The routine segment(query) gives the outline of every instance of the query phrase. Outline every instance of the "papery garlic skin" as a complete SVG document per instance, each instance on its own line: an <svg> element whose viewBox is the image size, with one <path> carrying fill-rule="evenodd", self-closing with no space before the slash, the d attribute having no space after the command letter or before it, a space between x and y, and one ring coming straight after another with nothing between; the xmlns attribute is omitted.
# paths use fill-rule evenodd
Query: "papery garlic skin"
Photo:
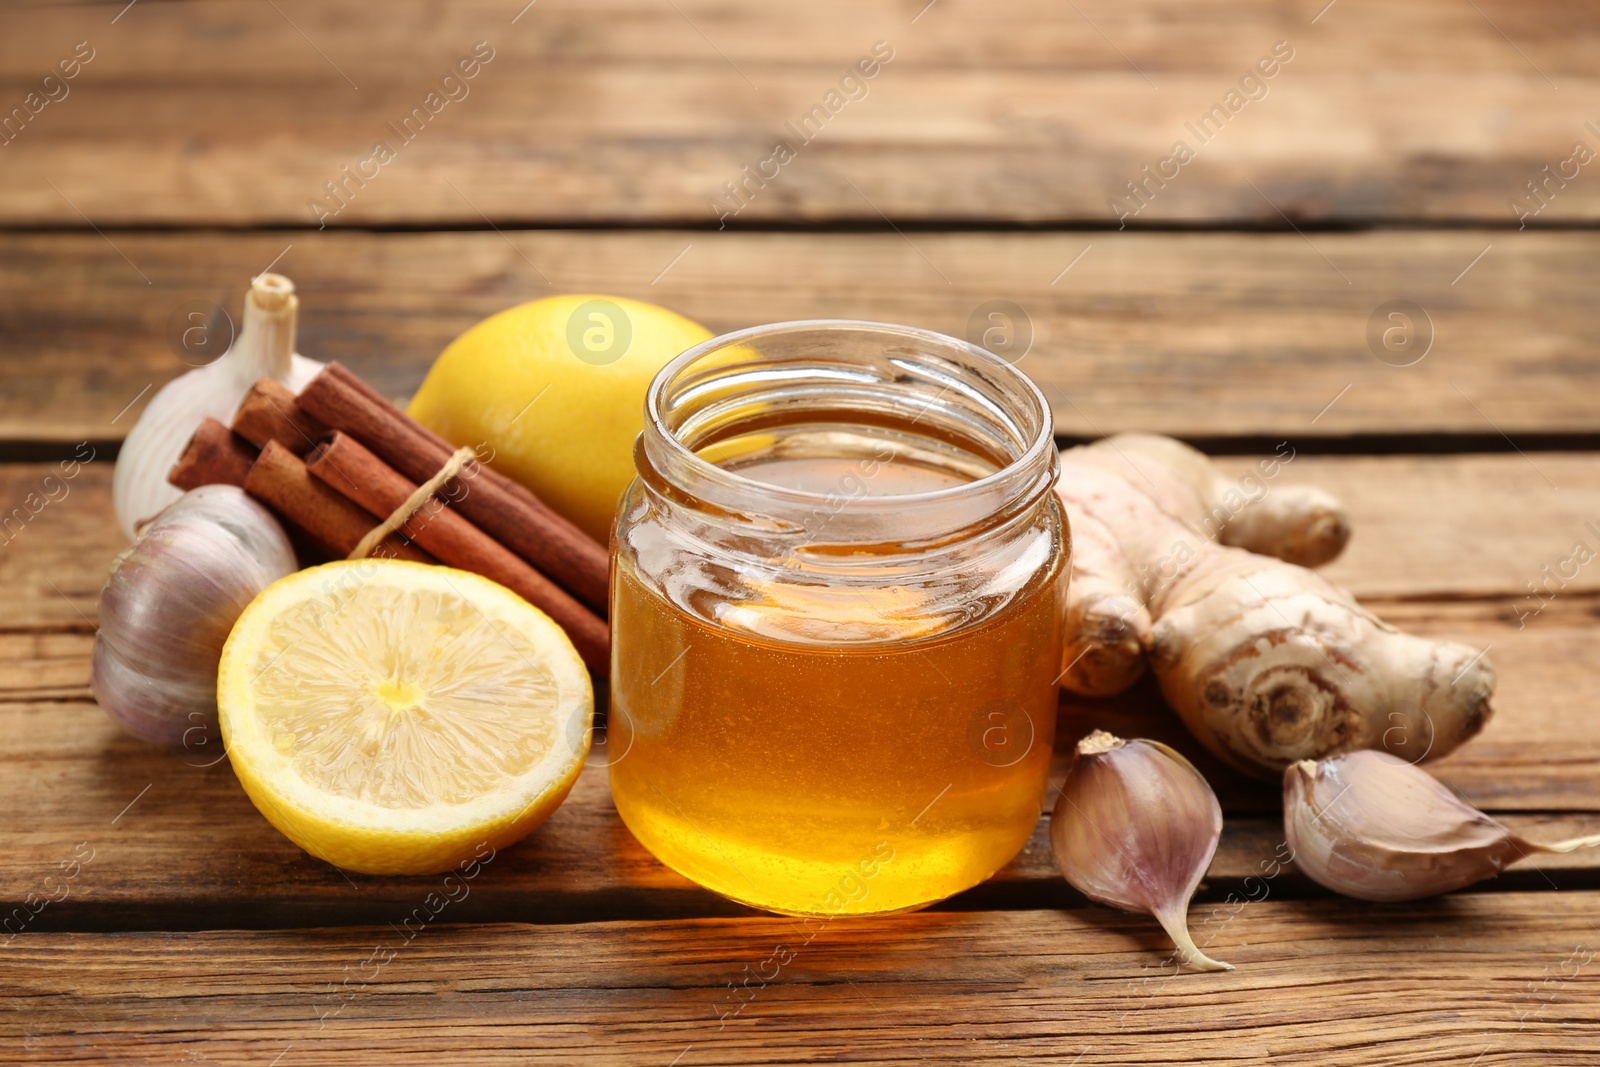
<svg viewBox="0 0 1600 1067"><path fill-rule="evenodd" d="M298 569L293 549L278 520L235 486L207 485L183 495L144 528L135 544L119 557L100 597L100 621L91 668L90 689L111 718L136 737L165 744L199 746L217 737L216 675L223 645L242 610L269 584Z"/></svg>
<svg viewBox="0 0 1600 1067"><path fill-rule="evenodd" d="M1295 867L1319 884L1349 897L1376 902L1408 901L1447 892L1495 876L1505 867L1536 852L1563 852L1600 843L1600 836L1546 845L1528 841L1466 802L1419 767L1383 751L1361 750L1319 761L1305 760L1290 766L1284 774L1284 814L1286 838L1293 851Z"/></svg>
<svg viewBox="0 0 1600 1067"><path fill-rule="evenodd" d="M254 279L246 299L241 330L228 351L211 363L188 372L164 386L151 401L123 443L113 476L113 501L120 527L129 538L134 537L140 524L158 513L182 494L167 482L167 475L201 421L208 416L228 425L243 397L256 380L269 376L296 392L320 371L324 364L294 353L298 306L292 281L279 274L263 274Z"/></svg>
<svg viewBox="0 0 1600 1067"><path fill-rule="evenodd" d="M1208 958L1195 946L1187 930L1187 907L1217 848L1223 823L1220 805L1204 777L1183 756L1162 743L1146 740L1125 741L1098 730L1081 741L1051 817L1049 832L1055 862L1068 882L1098 904L1154 915L1175 942L1186 963L1203 970L1231 970L1231 965Z"/></svg>

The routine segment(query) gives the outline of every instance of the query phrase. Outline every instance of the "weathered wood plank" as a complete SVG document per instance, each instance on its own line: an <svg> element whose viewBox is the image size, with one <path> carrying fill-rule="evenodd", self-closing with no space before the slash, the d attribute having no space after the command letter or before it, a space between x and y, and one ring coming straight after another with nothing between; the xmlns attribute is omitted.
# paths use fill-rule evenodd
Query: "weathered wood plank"
<svg viewBox="0 0 1600 1067"><path fill-rule="evenodd" d="M1279 477L1322 486L1340 497L1352 516L1353 535L1344 555L1324 570L1329 578L1367 598L1438 599L1483 598L1498 618L1527 627L1549 621L1558 606L1580 611L1570 597L1600 591L1600 455L1561 453L1448 457L1301 457L1289 465ZM1223 469L1243 476L1252 469L1251 461L1223 458Z"/></svg>
<svg viewBox="0 0 1600 1067"><path fill-rule="evenodd" d="M30 922L31 929L101 929L321 925L373 922L425 889L430 879L349 876L305 855L258 817L216 748L202 739L180 754L123 736L82 693L89 642L87 634L6 637L8 652L31 640L36 664L12 661L0 668L0 806L12 819L0 868L0 904L15 909L67 858L85 850L94 856L63 898ZM1600 809L1592 784L1600 768L1600 742L1587 724L1597 668L1581 648L1593 630L1531 627L1521 633L1479 623L1467 635L1493 641L1502 676L1500 709L1484 736L1433 768L1475 802L1498 812L1523 835L1546 841L1595 832ZM627 832L611 804L602 766L589 767L568 801L538 833L498 857L458 916L463 921L501 921L534 917L546 923L608 918L738 914L743 910L697 888L656 862ZM1094 727L1167 740L1201 765L1223 800L1229 823L1204 898L1214 902L1258 891L1250 882L1283 856L1275 788L1243 781L1198 750L1148 686L1125 698L1064 702L1059 752ZM1054 871L1043 821L1024 852L990 882L951 902L955 908L1077 906L1083 902ZM1600 885L1600 856L1592 851L1540 859L1483 888L1570 889ZM1277 895L1321 894L1289 869L1272 890ZM59 700L41 704L29 685L62 693Z"/></svg>
<svg viewBox="0 0 1600 1067"><path fill-rule="evenodd" d="M1404 624L1413 625L1406 601L1475 599L1478 606L1440 617L1438 604L1420 607L1420 621L1450 626L1457 615L1464 626L1503 624L1513 631L1567 630L1587 624L1599 613L1593 598L1600 590L1600 562L1580 563L1579 542L1600 557L1600 508L1600 460L1588 454L1545 453L1531 458L1554 487L1529 467L1529 460L1515 455L1366 458L1301 456L1282 468L1277 483L1322 485L1341 495L1351 515L1354 535L1344 557L1327 568L1328 576L1366 600L1398 602L1378 605L1379 613L1401 611ZM0 631L92 630L97 598L114 556L127 545L114 524L110 502L110 463L81 464L75 477L64 479L57 463L0 464L0 588L5 590L6 613ZM1223 469L1243 476L1252 469L1252 459L1224 458Z"/></svg>
<svg viewBox="0 0 1600 1067"><path fill-rule="evenodd" d="M53 464L0 464L0 499L20 501L41 486L57 496L0 548L0 587L8 591L0 644L0 808L12 814L0 898L12 907L82 841L98 855L69 898L43 914L39 923L55 928L197 925L289 925L365 921L416 891L415 880L349 878L302 855L254 813L225 764L207 767L219 754L202 746L182 755L157 750L122 736L88 699L86 680L97 591L121 539L109 521L108 464L89 463L64 482ZM1497 716L1482 736L1436 769L1477 803L1498 812L1570 812L1565 816L1525 815L1512 824L1530 836L1552 839L1592 828L1600 739L1588 726L1600 668L1591 654L1597 583L1587 568L1538 615L1516 619L1538 601L1515 599L1520 574L1533 576L1582 532L1584 515L1600 513L1600 469L1590 456L1538 455L1559 490L1528 473L1522 457L1297 458L1280 477L1329 484L1349 499L1358 536L1334 572L1358 590L1394 598L1379 605L1410 628L1486 645L1501 677ZM479 919L521 918L530 908L544 921L654 915L723 914L735 910L665 870L639 848L614 815L601 774L592 770L557 816L527 844L507 852L463 916ZM1096 726L1175 741L1205 767L1230 812L1229 833L1212 874L1212 899L1237 891L1280 844L1273 789L1243 784L1197 752L1148 685L1117 701L1068 701L1061 727L1064 742ZM1042 827L1024 854L997 878L954 904L962 908L1070 903L1077 899L1053 872ZM1600 856L1576 853L1506 877L1498 886L1565 889L1597 884ZM1313 892L1288 874L1278 892Z"/></svg>
<svg viewBox="0 0 1600 1067"><path fill-rule="evenodd" d="M1282 212L1305 219L1478 218L1515 223L1510 199L1570 157L1576 140L1600 146L1584 104L1600 87L1588 58L1600 42L1600 17L1583 5L1423 0L1387 4L1251 3L1085 0L1075 12L1034 0L852 3L846 0L800 6L549 1L519 15L520 3L388 4L380 16L357 4L144 4L120 17L118 1L12 10L0 62L9 110L84 39L95 58L15 136L0 181L0 223L315 226L308 202L385 140L396 154L357 187L333 224L679 219L715 223L714 197L771 158L780 139L796 153L751 198L742 219L1075 219L1115 223L1110 199L1185 142L1198 156L1158 185L1139 220L1232 218L1283 226ZM480 40L495 57L409 143L391 131ZM1600 216L1600 185L1569 161L1570 180L1554 178L1540 222ZM895 57L850 100L826 96L880 39ZM1272 78L1226 99L1279 42L1294 55ZM819 104L834 111L811 142L785 128ZM1223 109L1204 139L1190 131L1214 105Z"/></svg>
<svg viewBox="0 0 1600 1067"><path fill-rule="evenodd" d="M114 247L97 235L0 235L0 362L7 386L0 395L0 440L76 442L121 437L157 387L197 361L178 345L189 310L215 302L237 321L248 279L272 263L298 281L302 296L301 351L314 357L342 359L393 395L409 394L446 343L481 317L555 290L613 292L667 304L719 331L789 318L848 317L900 322L980 338L994 310L1032 344L1018 364L1045 388L1060 433L1088 437L1134 428L1197 437L1264 435L1299 442L1351 434L1454 433L1501 441L1500 434L1600 433L1600 317L1586 313L1600 288L1600 236L1594 233L1372 232L1314 236L1176 233L843 235L540 231L499 234L116 234ZM1424 308L1411 343L1432 346L1415 366L1392 365L1415 357L1368 347L1368 329L1395 326L1376 309L1399 298Z"/></svg>
<svg viewBox="0 0 1600 1067"><path fill-rule="evenodd" d="M161 935L21 935L8 945L0 1062L107 1060L166 1064L183 1055L219 1064L287 1062L370 1063L375 1053L395 1062L518 1063L689 1064L857 1063L1216 1064L1246 1061L1343 1067L1379 1064L1588 1065L1600 1052L1592 919L1600 894L1484 895L1402 906L1267 900L1246 906L1218 924L1212 950L1239 968L1229 973L1170 975L1167 948L1151 920L1100 909L995 913L929 913L827 923L761 918L567 926L423 926L409 938L398 924L366 929Z"/></svg>

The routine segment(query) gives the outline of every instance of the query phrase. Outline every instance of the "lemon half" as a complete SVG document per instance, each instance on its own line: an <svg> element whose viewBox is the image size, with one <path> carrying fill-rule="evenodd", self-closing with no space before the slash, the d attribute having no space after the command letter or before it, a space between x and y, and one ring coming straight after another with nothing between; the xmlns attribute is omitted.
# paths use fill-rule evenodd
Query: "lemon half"
<svg viewBox="0 0 1600 1067"><path fill-rule="evenodd" d="M222 736L235 773L254 804L275 827L310 854L343 868L375 875L443 871L474 855L483 843L497 850L535 829L561 804L581 770L589 745L594 697L587 669L564 632L547 616L502 586L466 571L402 561L372 559L328 564L295 573L271 585L241 614L224 648L219 671L218 702Z"/></svg>

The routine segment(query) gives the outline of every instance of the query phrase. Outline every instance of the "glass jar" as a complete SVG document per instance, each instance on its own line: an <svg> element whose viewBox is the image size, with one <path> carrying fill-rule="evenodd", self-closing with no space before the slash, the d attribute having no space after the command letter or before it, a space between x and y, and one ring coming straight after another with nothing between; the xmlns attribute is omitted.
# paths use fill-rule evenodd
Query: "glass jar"
<svg viewBox="0 0 1600 1067"><path fill-rule="evenodd" d="M715 338L682 354L657 375L646 400L646 426L634 450L638 477L623 497L612 536L610 779L616 807L633 834L663 862L692 880L739 902L788 915L893 913L928 905L986 879L1021 850L1039 818L1054 739L1069 539L1052 487L1059 469L1048 408L1037 388L1014 368L973 345L929 331L871 322L809 321L768 325Z"/></svg>

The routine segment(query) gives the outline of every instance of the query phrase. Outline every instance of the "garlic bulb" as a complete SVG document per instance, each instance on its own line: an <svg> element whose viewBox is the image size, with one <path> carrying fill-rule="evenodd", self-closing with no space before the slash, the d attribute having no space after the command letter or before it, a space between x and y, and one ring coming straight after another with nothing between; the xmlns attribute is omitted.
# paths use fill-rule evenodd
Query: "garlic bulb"
<svg viewBox="0 0 1600 1067"><path fill-rule="evenodd" d="M204 744L217 734L216 685L222 647L239 615L263 588L297 569L295 556L287 537L275 518L236 486L206 485L185 494L145 526L134 545L119 556L98 602L100 621L93 656L90 684L95 697L111 718L136 737L169 744Z"/></svg>
<svg viewBox="0 0 1600 1067"><path fill-rule="evenodd" d="M1405 901L1447 892L1496 875L1506 866L1535 853L1565 852L1600 844L1600 835L1546 845L1528 841L1472 806L1420 768L1384 751L1361 750L1319 761L1305 760L1288 767L1284 776L1284 815L1286 835L1296 867L1317 883L1342 894L1369 901Z"/></svg>
<svg viewBox="0 0 1600 1067"><path fill-rule="evenodd" d="M228 351L209 364L186 373L163 387L153 398L122 445L113 478L113 501L119 524L127 537L134 537L140 524L177 499L181 491L166 482L168 473L203 418L210 416L227 425L250 386L261 377L273 378L296 392L319 371L324 364L294 353L298 302L292 281L278 274L263 274L255 278L246 299L241 329Z"/></svg>
<svg viewBox="0 0 1600 1067"><path fill-rule="evenodd" d="M1055 861L1069 883L1096 902L1127 910L1151 914L1161 923L1188 964L1202 970L1227 970L1232 966L1206 957L1194 944L1187 928L1187 906L1213 857L1220 838L1223 813L1205 778L1182 756L1164 744L1147 740L1124 741L1098 729L1080 742L1051 819L1049 831Z"/></svg>

